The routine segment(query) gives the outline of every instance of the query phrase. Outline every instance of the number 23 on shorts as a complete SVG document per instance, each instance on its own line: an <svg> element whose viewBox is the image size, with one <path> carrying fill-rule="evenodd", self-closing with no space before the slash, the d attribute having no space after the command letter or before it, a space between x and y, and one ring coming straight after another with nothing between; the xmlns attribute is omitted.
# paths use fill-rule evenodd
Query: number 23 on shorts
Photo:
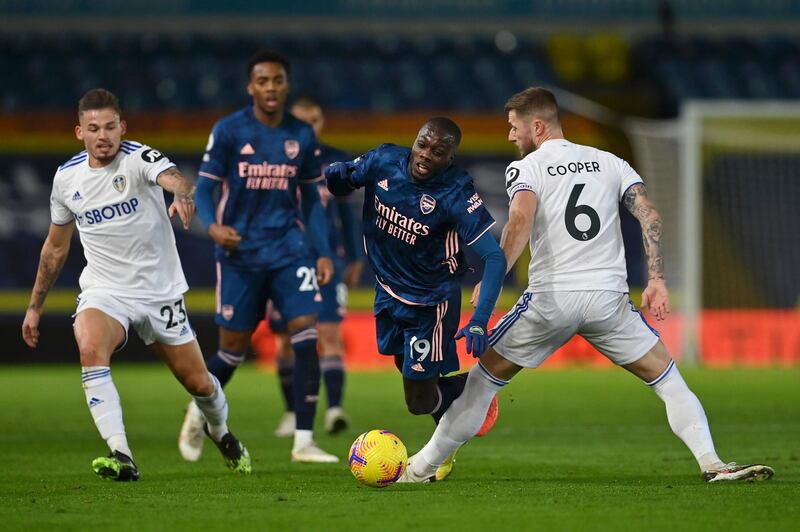
<svg viewBox="0 0 800 532"><path fill-rule="evenodd" d="M165 305L161 307L160 312L161 317L165 319L166 325L166 329L168 330L186 322L187 318L187 314L184 305L183 297L172 304L173 305Z"/></svg>

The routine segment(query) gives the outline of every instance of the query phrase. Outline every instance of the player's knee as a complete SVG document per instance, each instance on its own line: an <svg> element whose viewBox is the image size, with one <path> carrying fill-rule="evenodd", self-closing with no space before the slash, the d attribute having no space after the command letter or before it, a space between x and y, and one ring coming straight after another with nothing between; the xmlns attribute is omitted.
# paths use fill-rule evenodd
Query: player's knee
<svg viewBox="0 0 800 532"><path fill-rule="evenodd" d="M422 395L406 395L406 405L409 412L414 415L423 415L430 414L433 409L433 398Z"/></svg>
<svg viewBox="0 0 800 532"><path fill-rule="evenodd" d="M287 329L290 336L304 329L310 328L315 326L317 321L316 315L305 315L294 318L287 323Z"/></svg>
<svg viewBox="0 0 800 532"><path fill-rule="evenodd" d="M252 334L251 331L236 331L220 328L220 336L219 347L223 350L236 353L242 353L246 352L250 344Z"/></svg>
<svg viewBox="0 0 800 532"><path fill-rule="evenodd" d="M407 408L410 413L414 415L425 415L431 413L431 409L430 405L425 405L418 402L413 401L411 402L407 402Z"/></svg>
<svg viewBox="0 0 800 532"><path fill-rule="evenodd" d="M110 350L96 342L90 340L79 343L80 361L82 366L86 367L91 366L108 366L110 362L111 354Z"/></svg>
<svg viewBox="0 0 800 532"><path fill-rule="evenodd" d="M206 397L212 395L214 392L214 384L209 376L208 372L203 371L201 372L195 372L182 378L182 382L186 390L192 395Z"/></svg>

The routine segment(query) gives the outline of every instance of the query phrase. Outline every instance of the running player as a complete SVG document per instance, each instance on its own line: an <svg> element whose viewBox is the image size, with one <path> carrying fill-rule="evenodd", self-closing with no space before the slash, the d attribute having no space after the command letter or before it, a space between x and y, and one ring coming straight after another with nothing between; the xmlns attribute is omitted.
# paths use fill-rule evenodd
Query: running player
<svg viewBox="0 0 800 532"><path fill-rule="evenodd" d="M319 190L322 203L326 210L329 233L329 245L334 257L334 275L331 282L321 287L322 303L318 326L321 377L325 385L328 405L325 415L325 429L332 435L347 429L348 419L342 407L345 371L343 362L344 344L341 324L346 312L348 290L358 283L364 267L360 232L356 217L353 196L334 198L324 185L320 185ZM274 308L269 320L270 329L275 333L279 382L285 402L286 409L275 432L276 436L288 437L293 435L295 423L292 378L294 361L285 322L278 311ZM324 127L325 118L320 102L307 94L294 97L291 107L292 115L310 124L319 139ZM320 158L323 169L332 163L349 159L345 153L328 145L320 144Z"/></svg>
<svg viewBox="0 0 800 532"><path fill-rule="evenodd" d="M190 394L206 419L205 430L219 448L231 470L248 474L252 468L247 450L227 429L227 400L219 382L207 370L187 314L183 294L189 289L183 274L169 217L178 214L186 230L194 211L192 185L162 153L138 142L120 140L126 131L118 100L112 93L100 88L88 91L79 101L76 136L87 148L60 166L55 174L50 202L51 225L43 248L31 299L22 328L23 338L32 349L38 345L40 315L46 297L68 256L72 232L77 224L87 263L80 278L81 292L74 317L74 332L80 353L83 386L89 410L100 433L109 446L110 454L93 460L92 467L100 477L124 481L138 480L139 473L126 437L119 394L113 382L110 367L111 355L126 344L128 327L132 326L146 345L159 355ZM167 211L162 189L174 194L175 199Z"/></svg>
<svg viewBox="0 0 800 532"><path fill-rule="evenodd" d="M503 231L502 246L511 268L526 244L530 240L529 286L516 305L491 332L490 347L470 373L464 393L451 405L427 445L410 459L403 482L424 482L430 480L440 463L477 432L496 392L523 368L536 368L577 333L582 336L605 356L641 379L664 401L670 427L692 452L706 482L770 479L774 472L769 466L725 464L717 455L702 405L683 379L661 340L629 299L618 207L620 202L640 221L648 264L648 284L642 295L642 304L660 321L670 312L669 297L664 276L664 260L661 248L662 220L649 198L641 178L623 159L591 147L574 144L564 139L554 95L543 88L529 88L511 97L505 106L510 126L509 141L515 143L523 158L508 165L505 177L510 202L508 222Z"/></svg>
<svg viewBox="0 0 800 532"><path fill-rule="evenodd" d="M318 187L322 180L317 141L312 128L283 110L289 88L289 63L279 54L260 50L247 63L247 90L252 99L251 105L222 119L213 127L199 173L197 196L198 214L216 245L218 283L216 322L219 326L220 340L218 353L207 361L209 369L224 386L244 359L254 327L264 318L267 300L271 299L286 320L295 360L293 384L296 419L291 460L303 462L337 462L338 458L319 449L313 440L313 424L319 387L319 368L316 321L321 299L317 283L324 285L331 280L333 270L324 210L320 202ZM202 414L191 402L178 440L182 457L191 461L199 459L202 449ZM305 231L298 204L299 187L304 221L310 230ZM214 193L219 184L223 190L215 206ZM316 263L308 240L317 253Z"/></svg>
<svg viewBox="0 0 800 532"><path fill-rule="evenodd" d="M471 176L452 164L462 135L458 126L446 118L432 118L423 125L411 149L385 144L350 162L333 164L324 171L330 191L336 195L347 195L360 186L365 190L363 225L367 255L376 274L376 290L374 308L379 352L393 357L402 374L407 408L414 415L431 414L437 422L450 404L463 390L466 374L443 377L459 368L454 335L466 337L467 352L479 357L486 347L486 327L506 273L504 256L489 229L495 223L475 191ZM484 290L469 323L458 332L461 300L461 280L468 269L463 252L465 246L471 247L484 261ZM487 431L496 416L496 410L488 416Z"/></svg>

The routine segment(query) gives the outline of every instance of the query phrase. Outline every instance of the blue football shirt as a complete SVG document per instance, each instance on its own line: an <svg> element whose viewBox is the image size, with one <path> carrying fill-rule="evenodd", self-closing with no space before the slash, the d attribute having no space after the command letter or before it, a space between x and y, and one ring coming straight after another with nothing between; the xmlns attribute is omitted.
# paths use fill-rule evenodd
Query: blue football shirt
<svg viewBox="0 0 800 532"><path fill-rule="evenodd" d="M242 238L240 245L232 252L216 247L216 260L242 268L274 269L282 267L300 258L313 256L306 240L299 205L298 184L322 181L318 144L312 128L308 124L285 112L281 125L274 128L264 125L254 115L250 106L221 119L214 125L199 172L200 176L222 182L222 190L216 211L216 223L233 226Z"/></svg>
<svg viewBox="0 0 800 532"><path fill-rule="evenodd" d="M461 280L468 269L463 252L464 246L472 244L495 223L475 190L471 176L465 170L453 165L425 182L415 183L408 170L410 148L384 144L353 161L352 183L365 189L363 213L364 238L368 258L376 274L378 284L392 296L405 303L415 305L435 305L451 297L460 290Z"/></svg>

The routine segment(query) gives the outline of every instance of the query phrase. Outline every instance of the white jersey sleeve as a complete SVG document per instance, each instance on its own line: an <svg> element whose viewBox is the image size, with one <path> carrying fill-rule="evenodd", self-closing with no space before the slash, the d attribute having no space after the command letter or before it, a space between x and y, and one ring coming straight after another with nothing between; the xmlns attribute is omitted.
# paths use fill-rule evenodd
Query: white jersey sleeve
<svg viewBox="0 0 800 532"><path fill-rule="evenodd" d="M169 160L163 153L158 150L146 145L141 145L136 151L132 153L131 168L136 172L147 182L152 185L157 185L157 177L164 171L176 165Z"/></svg>
<svg viewBox="0 0 800 532"><path fill-rule="evenodd" d="M67 207L63 193L62 181L59 177L57 172L53 182L50 199L50 208L51 222L56 225L66 225L74 220L73 212Z"/></svg>
<svg viewBox="0 0 800 532"><path fill-rule="evenodd" d="M621 202L626 191L633 185L643 183L643 181L639 174L630 166L628 162L623 159L616 157L619 164L620 188L619 195L619 199Z"/></svg>
<svg viewBox="0 0 800 532"><path fill-rule="evenodd" d="M521 190L529 190L539 196L541 192L541 184L540 179L535 167L527 164L523 161L515 161L508 165L505 173L506 181L506 188L509 198L509 204L513 199L514 195Z"/></svg>

